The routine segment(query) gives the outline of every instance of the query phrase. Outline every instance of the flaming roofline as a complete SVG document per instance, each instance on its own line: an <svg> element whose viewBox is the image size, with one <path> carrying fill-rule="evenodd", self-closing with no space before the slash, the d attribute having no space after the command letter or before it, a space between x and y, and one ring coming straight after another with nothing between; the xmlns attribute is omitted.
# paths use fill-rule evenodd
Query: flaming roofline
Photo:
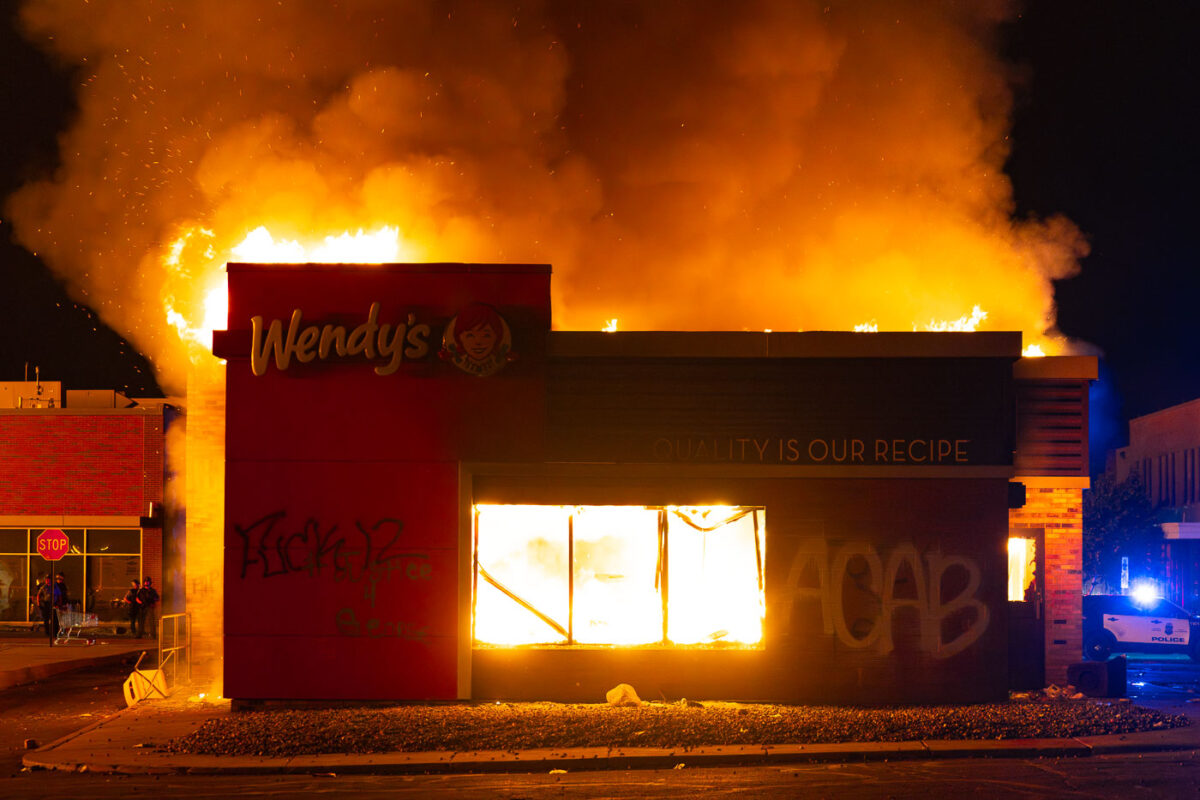
<svg viewBox="0 0 1200 800"><path fill-rule="evenodd" d="M896 332L864 333L823 331L817 332L597 332L556 331L549 335L549 354L553 357L577 358L598 357L646 358L696 357L711 358L1007 358L1015 361L1021 358L1022 336L1020 332L978 332L960 333Z"/></svg>
<svg viewBox="0 0 1200 800"><path fill-rule="evenodd" d="M389 262L383 263L353 262L229 262L224 265L227 272L284 271L291 269L302 269L307 272L316 271L376 272L425 273L436 273L448 271L474 273L492 273L515 274L523 273L550 274L552 270L550 264L527 264L460 262Z"/></svg>

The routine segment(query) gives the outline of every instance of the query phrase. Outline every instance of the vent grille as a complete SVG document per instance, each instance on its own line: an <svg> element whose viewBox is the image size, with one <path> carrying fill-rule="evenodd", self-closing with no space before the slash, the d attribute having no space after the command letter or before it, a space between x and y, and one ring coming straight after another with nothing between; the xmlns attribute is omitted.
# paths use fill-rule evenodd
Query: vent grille
<svg viewBox="0 0 1200 800"><path fill-rule="evenodd" d="M1015 462L1017 475L1042 476L1086 476L1088 472L1087 411L1088 385L1086 381L1039 381L1017 381L1018 429Z"/></svg>

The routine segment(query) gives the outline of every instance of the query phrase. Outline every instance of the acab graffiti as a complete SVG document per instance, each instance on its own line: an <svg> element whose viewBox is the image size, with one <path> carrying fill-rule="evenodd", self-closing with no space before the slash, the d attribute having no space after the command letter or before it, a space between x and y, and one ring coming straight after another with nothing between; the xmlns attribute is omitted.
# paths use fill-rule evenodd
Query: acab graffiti
<svg viewBox="0 0 1200 800"><path fill-rule="evenodd" d="M779 596L777 613L783 630L788 630L794 614L818 602L825 634L834 636L845 646L856 649L875 648L881 655L894 651L893 626L898 611L911 607L919 622L919 649L937 659L945 659L962 652L979 640L989 626L989 607L976 596L982 580L978 563L964 556L946 555L937 550L926 552L923 559L913 543L901 544L888 552L886 562L871 542L847 542L832 549L824 539L813 539L802 542L791 564L787 582ZM849 615L845 602L848 581L857 590L875 599L868 627L847 622ZM947 642L944 637L944 623L951 618L965 622ZM949 577L959 591L950 599L943 599L943 582Z"/></svg>

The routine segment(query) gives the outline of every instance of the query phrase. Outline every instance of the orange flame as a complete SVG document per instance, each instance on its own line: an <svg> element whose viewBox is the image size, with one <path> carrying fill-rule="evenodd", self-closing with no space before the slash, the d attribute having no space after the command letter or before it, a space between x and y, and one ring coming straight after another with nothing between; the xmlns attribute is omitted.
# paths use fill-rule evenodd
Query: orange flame
<svg viewBox="0 0 1200 800"><path fill-rule="evenodd" d="M986 310L989 330L1018 330L1050 355L1067 347L1054 333L1053 281L1073 274L1088 245L1069 220L1013 218L1013 191L1004 169L1009 150L1009 70L992 48L999 17L994 4L709 4L682 18L665 4L635 4L620 20L602 13L580 20L573 4L488 4L488 13L452 14L450 24L431 26L436 13L419 2L373 6L370 15L354 4L242 4L213 16L205 0L178 0L144 15L130 15L118 4L26 0L21 16L26 30L81 72L80 113L62 139L61 168L15 192L6 210L20 244L42 255L70 289L151 358L163 382L179 390L181 354L204 349L206 306L225 260L435 260L552 263L555 325L584 330L617 315L627 330L849 330L868 319L879 330L925 329L931 320L972 325L974 303ZM326 237L384 228L403 231L398 254L320 251ZM691 43L684 49L656 46L681 34ZM248 249L260 238L269 252Z"/></svg>
<svg viewBox="0 0 1200 800"><path fill-rule="evenodd" d="M228 249L227 256L219 259L212 230L199 226L191 226L184 229L166 248L162 263L172 277L172 285L180 288L195 287L193 292L183 297L176 291L163 298L163 309L166 320L189 350L190 358L195 361L212 348L211 331L226 328L228 312L228 294L223 264L233 260L256 263L353 263L376 264L413 260L418 248L401 240L399 228L386 225L369 232L362 230L300 240L276 239L265 226L256 227Z"/></svg>

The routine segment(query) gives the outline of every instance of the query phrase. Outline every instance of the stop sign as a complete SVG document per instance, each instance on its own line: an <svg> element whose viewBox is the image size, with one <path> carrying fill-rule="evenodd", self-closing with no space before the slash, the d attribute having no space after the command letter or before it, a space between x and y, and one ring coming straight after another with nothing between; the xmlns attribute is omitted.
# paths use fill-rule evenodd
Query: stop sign
<svg viewBox="0 0 1200 800"><path fill-rule="evenodd" d="M60 529L45 529L37 536L37 551L46 561L58 561L65 555L69 547L68 536Z"/></svg>

